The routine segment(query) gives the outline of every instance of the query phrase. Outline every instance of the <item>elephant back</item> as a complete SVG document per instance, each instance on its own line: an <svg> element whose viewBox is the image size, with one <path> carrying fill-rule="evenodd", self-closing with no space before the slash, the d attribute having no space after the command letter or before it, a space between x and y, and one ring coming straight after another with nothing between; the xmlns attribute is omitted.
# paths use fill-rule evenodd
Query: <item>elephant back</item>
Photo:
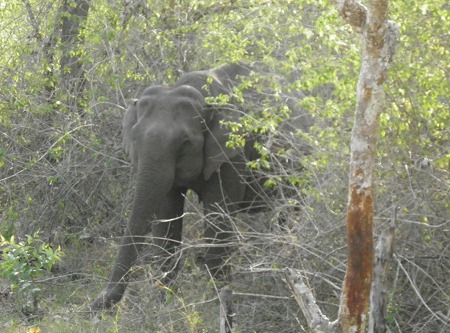
<svg viewBox="0 0 450 333"><path fill-rule="evenodd" d="M239 85L239 77L249 75L251 70L248 66L241 64L227 64L208 70L196 71L185 74L176 82L175 86L188 85L196 89L205 97L216 97L223 94L228 95L232 92L234 86Z"/></svg>

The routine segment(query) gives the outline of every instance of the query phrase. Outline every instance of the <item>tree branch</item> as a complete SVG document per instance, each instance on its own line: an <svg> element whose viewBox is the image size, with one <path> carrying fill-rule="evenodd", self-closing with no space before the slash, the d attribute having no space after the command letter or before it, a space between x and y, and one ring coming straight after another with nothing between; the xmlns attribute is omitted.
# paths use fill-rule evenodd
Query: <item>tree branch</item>
<svg viewBox="0 0 450 333"><path fill-rule="evenodd" d="M307 321L309 327L316 333L326 332L327 333L337 332L337 322L331 322L321 311L315 300L313 295L304 282L300 273L288 268L284 272L285 279L295 299L299 305Z"/></svg>
<svg viewBox="0 0 450 333"><path fill-rule="evenodd" d="M30 0L22 0L26 8L30 21L31 26L33 27L34 32L34 36L38 42L42 41L42 35L40 32L40 23L36 18L32 9L32 7L29 1Z"/></svg>
<svg viewBox="0 0 450 333"><path fill-rule="evenodd" d="M341 17L346 21L346 23L350 24L356 32L362 32L364 26L365 26L367 18L367 14L368 10L367 7L362 4L358 1L352 0L332 0L333 3L335 3L336 8Z"/></svg>

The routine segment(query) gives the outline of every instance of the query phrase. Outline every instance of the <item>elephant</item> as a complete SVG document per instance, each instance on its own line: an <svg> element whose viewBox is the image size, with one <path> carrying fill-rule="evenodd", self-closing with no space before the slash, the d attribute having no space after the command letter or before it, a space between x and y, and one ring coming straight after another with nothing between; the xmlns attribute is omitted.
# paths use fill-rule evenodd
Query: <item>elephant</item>
<svg viewBox="0 0 450 333"><path fill-rule="evenodd" d="M151 232L154 239L154 247L164 259L172 256L181 240L184 201L186 192L190 189L197 194L205 212L213 221L208 223L204 233L205 241L213 245L206 250L205 262L212 276L227 279L229 267L225 264L230 252L230 240L232 236L232 225L221 216L224 211L231 214L258 206L257 186L250 186L249 171L245 161L258 158L252 140L248 139L244 147L233 149L227 146L230 131L222 121L239 121L243 111L231 103L225 105L210 103L210 98L225 95L231 96L234 88L241 82L240 78L250 75L252 71L251 65L233 63L220 66L209 70L197 71L185 74L171 87L156 85L145 89L139 99L133 100L124 115L122 124L123 148L130 158L135 171L136 187L130 215L107 287L91 305L93 310L107 308L120 301L126 288L130 268L136 263L146 234Z"/></svg>

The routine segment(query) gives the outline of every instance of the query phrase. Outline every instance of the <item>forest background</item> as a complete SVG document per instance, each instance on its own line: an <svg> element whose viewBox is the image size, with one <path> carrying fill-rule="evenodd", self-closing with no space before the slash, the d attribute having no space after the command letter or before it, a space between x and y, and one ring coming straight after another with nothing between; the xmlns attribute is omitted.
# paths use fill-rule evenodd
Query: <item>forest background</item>
<svg viewBox="0 0 450 333"><path fill-rule="evenodd" d="M281 277L284 266L301 270L307 277L322 308L328 316L335 319L346 262L345 215L346 210L350 131L352 127L360 59L360 37L340 19L332 3L325 1L268 1L38 0L9 0L0 2L0 231L4 253L0 285L0 331L21 332L36 324L47 332L197 332L216 331L217 318L214 289L196 259L202 248L202 218L194 195L189 198L182 267L177 281L179 288L171 291L163 304L156 300L157 289L149 287L150 271L137 272L127 297L114 314L91 319L85 310L105 283L130 207L133 186L130 164L121 149L121 119L127 102L151 84L172 84L184 73L229 62L260 62L271 76L260 89L283 100L285 94L295 98L297 108L307 111L313 120L307 131L293 132L282 155L268 151L267 160L277 172L265 170L265 161L256 166L272 180L266 185L292 195L270 200L271 213L232 217L242 241L233 259L236 300L235 332L306 332L305 321ZM381 118L380 139L377 157L375 236L387 228L396 210L397 236L394 261L390 274L388 325L391 332L446 332L450 324L450 173L450 83L450 6L445 0L392 1L389 16L400 26L400 41L386 86L385 112ZM267 108L250 122L243 129L277 136L276 124L286 108ZM313 148L306 155L295 146L299 138ZM280 215L285 221L281 227L277 222ZM291 161L289 165L277 162L284 159Z"/></svg>

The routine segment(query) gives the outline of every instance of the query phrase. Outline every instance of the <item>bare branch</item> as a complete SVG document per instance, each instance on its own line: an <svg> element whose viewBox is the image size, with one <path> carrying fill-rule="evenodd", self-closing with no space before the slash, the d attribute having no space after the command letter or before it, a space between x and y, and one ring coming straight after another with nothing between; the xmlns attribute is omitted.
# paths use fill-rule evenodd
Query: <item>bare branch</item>
<svg viewBox="0 0 450 333"><path fill-rule="evenodd" d="M439 315L433 311L427 303L422 296L420 291L416 284L408 272L402 264L400 259L396 256L394 256L399 266L405 275L415 293L422 304L429 312L433 317L444 324L448 324L448 320L445 316Z"/></svg>
<svg viewBox="0 0 450 333"><path fill-rule="evenodd" d="M30 20L30 24L32 25L34 32L34 36L38 41L42 41L42 35L40 32L40 24L39 20L37 20L32 9L32 7L29 1L30 0L22 0L25 6Z"/></svg>
<svg viewBox="0 0 450 333"><path fill-rule="evenodd" d="M324 332L328 333L337 332L337 322L331 322L321 311L315 300L313 295L304 282L300 273L290 269L286 269L284 275L287 283L293 295L300 307L308 323L308 326L316 333Z"/></svg>

